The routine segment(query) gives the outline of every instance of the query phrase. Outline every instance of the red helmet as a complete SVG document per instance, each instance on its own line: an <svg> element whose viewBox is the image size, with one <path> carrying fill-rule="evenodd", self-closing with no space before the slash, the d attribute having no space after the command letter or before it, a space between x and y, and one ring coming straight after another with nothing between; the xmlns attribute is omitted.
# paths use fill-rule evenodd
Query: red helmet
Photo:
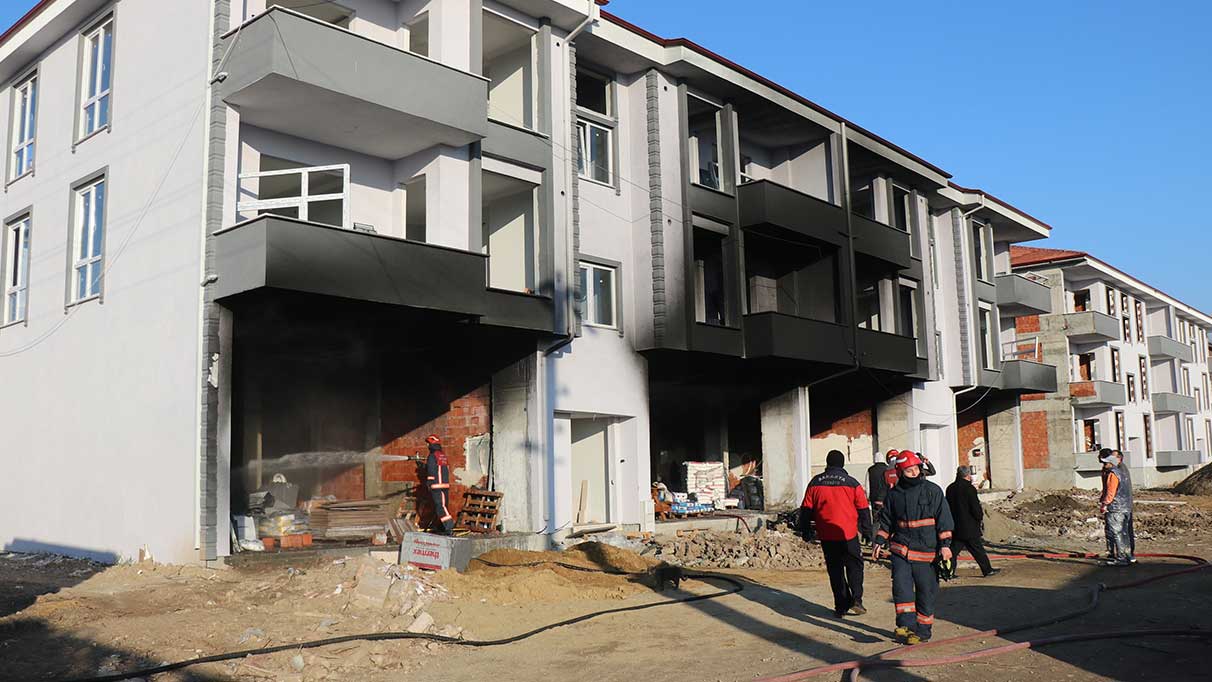
<svg viewBox="0 0 1212 682"><path fill-rule="evenodd" d="M425 440L428 444L435 445L433 444L440 445L442 440L435 434L431 434L426 436Z"/></svg>
<svg viewBox="0 0 1212 682"><path fill-rule="evenodd" d="M896 460L900 455L900 451L894 449L890 449L886 454L886 461L894 464Z"/></svg>
<svg viewBox="0 0 1212 682"><path fill-rule="evenodd" d="M915 466L921 466L921 459L917 454L909 450L903 450L895 460L895 464L898 471L903 471L908 468Z"/></svg>

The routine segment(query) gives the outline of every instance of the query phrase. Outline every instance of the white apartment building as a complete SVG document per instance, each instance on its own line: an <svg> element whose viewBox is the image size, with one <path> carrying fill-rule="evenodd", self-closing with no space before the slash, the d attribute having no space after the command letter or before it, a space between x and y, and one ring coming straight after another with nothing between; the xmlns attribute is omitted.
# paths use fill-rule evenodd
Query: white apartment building
<svg viewBox="0 0 1212 682"><path fill-rule="evenodd" d="M1167 485L1182 479L1212 455L1212 413L1209 401L1208 333L1212 326L1210 316L1082 251L1017 247L1012 252L1013 271L1045 279L1052 287L1053 314L1018 318L1018 333L1039 336L1041 357L1057 365L1057 388L1023 405L1032 416L1025 419L1024 430L1033 429L1034 448L1027 455L1027 483L1033 487L1098 486L1099 480L1096 453L1102 446L1121 450L1130 466L1134 485Z"/></svg>
<svg viewBox="0 0 1212 682"><path fill-rule="evenodd" d="M685 461L721 461L738 470L760 465L768 507L794 505L827 449L842 448L857 474L887 447L924 449L938 462L944 485L969 456L974 432L986 434L993 486L1018 487L1024 478L1019 430L1019 394L1051 389L1007 321L1022 312L1047 312L1035 281L1009 273L1009 244L1047 237L1050 227L981 191L955 186L946 171L690 41L661 39L583 0L264 0L167 3L151 0L44 0L0 39L0 103L6 116L0 406L6 438L0 494L0 547L119 558L146 547L161 561L211 560L230 554L231 514L244 511L247 494L282 473L307 496L361 499L403 492L427 511L415 456L429 432L441 435L452 461L454 506L473 485L503 491L502 529L551 536L587 520L653 528L652 483L679 487Z"/></svg>

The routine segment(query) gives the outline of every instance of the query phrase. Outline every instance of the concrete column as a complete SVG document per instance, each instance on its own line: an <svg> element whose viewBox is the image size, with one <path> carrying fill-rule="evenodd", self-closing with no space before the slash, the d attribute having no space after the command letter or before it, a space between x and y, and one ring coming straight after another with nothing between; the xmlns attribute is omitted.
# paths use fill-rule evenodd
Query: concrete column
<svg viewBox="0 0 1212 682"><path fill-rule="evenodd" d="M875 409L876 424L875 432L876 452L882 454L893 448L900 450L907 449L916 450L916 434L910 406L913 399L912 391L907 391L897 396L879 403Z"/></svg>
<svg viewBox="0 0 1212 682"><path fill-rule="evenodd" d="M535 520L541 513L542 488L534 483L542 480L541 452L535 439L530 437L529 413L533 399L535 357L528 357L496 373L492 379L491 395L492 423L492 475L494 489L504 493L499 520L506 531L534 532L542 529L542 521L535 525Z"/></svg>
<svg viewBox="0 0 1212 682"><path fill-rule="evenodd" d="M232 438L231 418L232 398L232 375L234 316L230 309L219 306L219 355L212 359L210 382L217 389L216 478L216 555L221 556L231 555L231 460Z"/></svg>
<svg viewBox="0 0 1212 682"><path fill-rule="evenodd" d="M479 197L472 197L470 146L458 148L439 147L434 158L426 169L426 239L428 243L464 250L470 250L471 244L470 236L472 227L469 223L471 213L467 208L469 200L479 201Z"/></svg>
<svg viewBox="0 0 1212 682"><path fill-rule="evenodd" d="M763 481L767 508L789 508L800 504L807 483L809 468L809 406L807 389L800 387L761 403L761 429Z"/></svg>
<svg viewBox="0 0 1212 682"><path fill-rule="evenodd" d="M480 0L433 0L430 4L429 16L430 34L430 57L454 68L478 74L482 71L482 4Z"/></svg>

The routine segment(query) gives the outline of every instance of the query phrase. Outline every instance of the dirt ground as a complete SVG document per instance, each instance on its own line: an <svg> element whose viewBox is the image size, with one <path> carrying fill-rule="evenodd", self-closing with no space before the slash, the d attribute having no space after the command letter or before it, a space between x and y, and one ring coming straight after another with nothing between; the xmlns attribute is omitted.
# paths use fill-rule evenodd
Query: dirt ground
<svg viewBox="0 0 1212 682"><path fill-rule="evenodd" d="M106 568L88 562L36 555L0 555L0 680L58 680L107 674L161 662L347 634L417 629L475 640L500 638L596 611L658 603L727 589L716 581L695 579L659 592L652 577L658 558L594 544L561 553L494 552L483 558L504 568L476 562L466 574L410 572L365 556L239 571L137 564ZM869 563L866 574L866 617L833 618L827 578L821 569L686 568L688 572L733 576L745 586L741 592L720 598L613 614L552 630L504 647L478 648L423 642L354 642L322 648L254 656L156 676L156 682L175 680L420 680L493 678L493 682L569 679L635 682L638 678L676 681L749 680L878 653L891 647L892 612L888 569ZM1082 606L1096 583L1114 584L1186 566L1180 561L1143 559L1133 568L1113 569L1078 560L1004 562L1002 574L985 580L971 564L962 564L959 579L944 584L937 609L936 638L1035 620ZM1207 680L1207 643L1194 640L1141 639L1061 645L948 666L871 672L864 680ZM1065 624L933 651L938 656L1061 633L1140 628L1212 626L1212 572L1208 570L1129 590L1105 593L1097 611ZM1085 494L1075 492L1050 499L1034 494L991 505L986 534L1013 547L1103 550L1102 537L1089 537ZM1137 551L1191 554L1212 558L1212 498L1158 494L1143 495L1144 500L1184 504L1138 505L1138 529L1147 528ZM586 572L552 564L516 566L542 560L634 573L630 577Z"/></svg>

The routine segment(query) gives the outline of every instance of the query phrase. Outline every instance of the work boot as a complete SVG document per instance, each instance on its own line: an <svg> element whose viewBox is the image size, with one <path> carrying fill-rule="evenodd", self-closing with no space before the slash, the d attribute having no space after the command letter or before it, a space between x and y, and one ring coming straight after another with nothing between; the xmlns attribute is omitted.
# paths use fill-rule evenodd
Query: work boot
<svg viewBox="0 0 1212 682"><path fill-rule="evenodd" d="M865 615L867 611L861 602L856 602L845 612L849 615L854 615L858 616Z"/></svg>
<svg viewBox="0 0 1212 682"><path fill-rule="evenodd" d="M990 577L998 574L1003 570L999 568L993 568L988 572L982 574L982 577Z"/></svg>
<svg viewBox="0 0 1212 682"><path fill-rule="evenodd" d="M895 629L894 636L895 640L900 643L907 643L908 638L912 635L916 637L916 634L909 627L898 627Z"/></svg>
<svg viewBox="0 0 1212 682"><path fill-rule="evenodd" d="M904 642L906 645L910 646L922 643L923 639L915 632L911 632L905 639Z"/></svg>

